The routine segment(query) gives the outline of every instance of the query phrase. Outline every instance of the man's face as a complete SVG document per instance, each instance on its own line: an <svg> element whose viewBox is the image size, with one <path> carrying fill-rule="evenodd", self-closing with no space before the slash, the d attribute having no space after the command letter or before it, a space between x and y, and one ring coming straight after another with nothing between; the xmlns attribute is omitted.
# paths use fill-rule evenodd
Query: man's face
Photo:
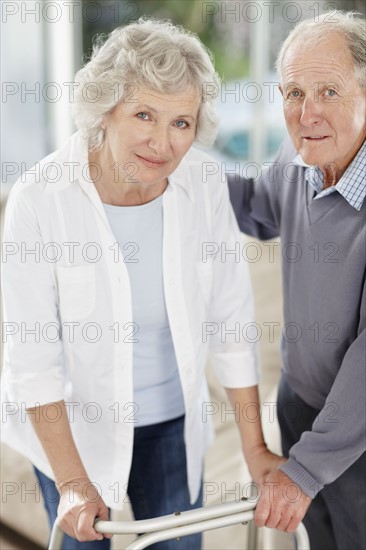
<svg viewBox="0 0 366 550"><path fill-rule="evenodd" d="M366 118L366 103L365 92L356 77L352 57L343 37L338 33L332 33L330 37L315 46L307 48L305 43L297 40L289 48L285 55L282 70L282 80L280 89L284 99L284 111L287 127L295 147L306 164L318 165L324 174L335 173L337 182L351 162L365 139Z"/></svg>

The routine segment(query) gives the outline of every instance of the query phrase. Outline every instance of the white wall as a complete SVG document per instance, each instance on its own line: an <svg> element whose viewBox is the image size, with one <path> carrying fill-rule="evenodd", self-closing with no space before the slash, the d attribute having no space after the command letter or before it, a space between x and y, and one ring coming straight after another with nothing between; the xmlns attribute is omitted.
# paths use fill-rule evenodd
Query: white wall
<svg viewBox="0 0 366 550"><path fill-rule="evenodd" d="M59 147L73 131L69 110L69 96L70 86L64 86L64 82L72 83L76 67L76 59L81 57L81 20L77 1L71 10L70 2L42 2L38 1L16 2L3 1L1 5L1 49L2 83L1 106L2 123L1 128L2 190L5 195L9 187L19 177L21 173L54 149Z"/></svg>

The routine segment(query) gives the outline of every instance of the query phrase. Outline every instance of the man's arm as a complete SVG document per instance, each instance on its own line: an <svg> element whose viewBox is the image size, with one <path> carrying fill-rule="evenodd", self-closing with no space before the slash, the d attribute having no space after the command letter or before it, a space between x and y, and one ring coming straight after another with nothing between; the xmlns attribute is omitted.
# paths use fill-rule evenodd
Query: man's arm
<svg viewBox="0 0 366 550"><path fill-rule="evenodd" d="M230 198L240 230L248 235L264 240L278 237L280 232L281 212L281 185L286 176L286 166L294 161L296 152L290 140L286 139L282 144L274 160L261 167L261 175L255 180L246 178L231 174L227 176Z"/></svg>
<svg viewBox="0 0 366 550"><path fill-rule="evenodd" d="M366 397L365 393L366 383L365 361L366 351L366 289L365 282L361 302L358 335L348 349L324 406L313 423L312 430L304 433L299 441L290 450L290 459L281 465L279 471L266 476L261 480L262 498L258 504L255 519L258 526L274 527L291 532L295 530L305 514L311 500L324 486L333 482L355 462L366 451Z"/></svg>
<svg viewBox="0 0 366 550"><path fill-rule="evenodd" d="M365 362L366 346L366 330L365 328L348 349L339 372L323 407L313 424L312 431L304 433L300 441L291 448L289 461L281 469L299 485L305 493L313 497L325 486L333 482L355 462L366 450L365 440L366 428Z"/></svg>
<svg viewBox="0 0 366 550"><path fill-rule="evenodd" d="M267 240L273 238L278 237L279 233L278 223L272 201L271 191L269 181L269 175L266 170L258 181L237 176L229 175L227 179L231 201L237 221L241 231L246 234L262 240Z"/></svg>

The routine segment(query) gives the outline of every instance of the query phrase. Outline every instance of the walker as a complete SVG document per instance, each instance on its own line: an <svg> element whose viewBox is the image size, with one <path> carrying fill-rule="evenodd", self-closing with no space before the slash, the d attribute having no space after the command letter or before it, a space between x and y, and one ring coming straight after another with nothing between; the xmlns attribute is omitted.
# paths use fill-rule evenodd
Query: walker
<svg viewBox="0 0 366 550"><path fill-rule="evenodd" d="M234 502L210 506L188 511L179 512L169 515L146 520L130 521L108 521L96 520L94 527L99 533L108 534L142 534L127 546L125 550L142 550L155 543L205 531L241 523L245 525L253 519L257 500L243 498L238 502ZM310 550L309 539L304 525L300 524L294 535L296 544L296 550ZM53 527L48 550L61 550L63 537L63 533L58 526L56 521ZM253 550L257 549L256 538L256 528L251 523L247 544L248 549Z"/></svg>

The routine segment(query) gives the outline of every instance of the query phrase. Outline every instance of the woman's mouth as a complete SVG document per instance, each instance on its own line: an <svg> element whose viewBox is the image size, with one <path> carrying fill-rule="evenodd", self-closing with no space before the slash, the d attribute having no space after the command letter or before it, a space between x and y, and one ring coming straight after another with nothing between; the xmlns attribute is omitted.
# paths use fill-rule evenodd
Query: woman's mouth
<svg viewBox="0 0 366 550"><path fill-rule="evenodd" d="M167 161L166 160L158 159L154 159L149 157L145 157L137 154L135 155L145 164L151 167L160 167L165 164L166 164Z"/></svg>

